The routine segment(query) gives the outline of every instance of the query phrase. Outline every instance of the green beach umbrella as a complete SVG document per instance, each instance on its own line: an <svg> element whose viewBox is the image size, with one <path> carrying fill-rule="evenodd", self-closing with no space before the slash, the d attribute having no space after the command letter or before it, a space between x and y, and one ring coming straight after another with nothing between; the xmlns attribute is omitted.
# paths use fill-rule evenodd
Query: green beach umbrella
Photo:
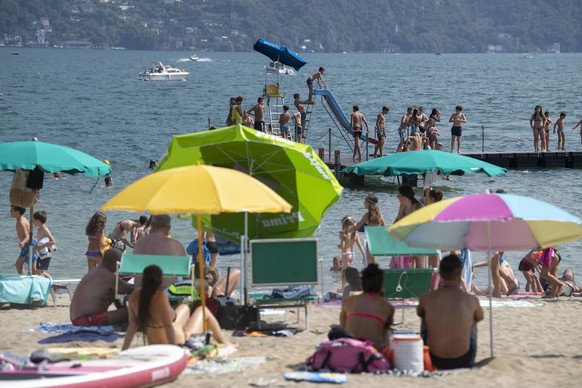
<svg viewBox="0 0 582 388"><path fill-rule="evenodd" d="M505 173L505 169L477 159L457 154L433 150L422 150L418 151L413 151L397 153L360 163L343 169L344 173L353 173L357 175L380 175L387 176L410 175L416 175L439 171L444 175L456 175L471 174L479 172L485 173L489 176L496 176Z"/></svg>
<svg viewBox="0 0 582 388"><path fill-rule="evenodd" d="M157 170L162 170L199 163L235 169L247 173L267 185L293 206L290 213L259 213L249 215L248 234L249 239L262 238L298 238L312 236L318 227L324 214L339 198L343 189L330 170L310 146L271 135L240 125L236 125L209 131L174 136L165 157L160 162ZM202 215L202 228L234 241L240 241L240 236L244 234L244 213ZM245 187L239 187L244 193Z"/></svg>

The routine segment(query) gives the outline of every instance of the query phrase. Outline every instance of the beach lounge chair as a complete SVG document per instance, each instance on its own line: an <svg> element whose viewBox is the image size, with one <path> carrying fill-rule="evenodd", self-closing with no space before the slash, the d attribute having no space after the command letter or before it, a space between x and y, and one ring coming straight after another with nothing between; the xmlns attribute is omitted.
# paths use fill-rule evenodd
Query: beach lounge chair
<svg viewBox="0 0 582 388"><path fill-rule="evenodd" d="M396 304L396 308L402 309L417 306L412 300L417 300L421 295L437 285L438 285L438 276L435 269L384 269L384 286L385 296ZM410 247L403 242L395 239L389 235L385 227L381 226L375 227L365 227L366 241L371 255L378 256L414 256L437 255L441 254L438 250L432 249ZM400 324L404 322L405 311L403 309L402 321L394 324Z"/></svg>
<svg viewBox="0 0 582 388"><path fill-rule="evenodd" d="M117 277L115 293L116 297L119 297L117 287L120 275L141 275L146 267L150 265L156 265L161 268L165 277L191 277L192 284L194 284L194 274L193 267L190 256L177 256L157 255L135 254L123 254L121 261L117 264L116 279Z"/></svg>
<svg viewBox="0 0 582 388"><path fill-rule="evenodd" d="M250 288L260 288L271 287L282 288L300 286L316 286L319 282L319 273L317 239L272 239L250 241L251 266L250 271L250 282L246 282ZM316 295L309 295L292 298L272 298L273 293L263 291L250 293L250 299L257 308L257 320L260 326L260 319L261 309L280 309L297 308L297 323L299 323L300 315L300 308L303 307L305 316L304 327L308 329L308 316L307 303L316 299Z"/></svg>
<svg viewBox="0 0 582 388"><path fill-rule="evenodd" d="M50 290L50 294L53 302L53 306L56 306L56 295L60 293L67 293L71 301L72 299L71 289L77 286L81 279L66 279L52 278L52 282Z"/></svg>

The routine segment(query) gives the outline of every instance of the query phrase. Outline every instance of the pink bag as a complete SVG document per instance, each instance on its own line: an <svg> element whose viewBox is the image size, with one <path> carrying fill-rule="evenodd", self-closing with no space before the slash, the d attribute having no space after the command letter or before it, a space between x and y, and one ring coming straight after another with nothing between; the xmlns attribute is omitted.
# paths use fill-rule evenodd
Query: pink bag
<svg viewBox="0 0 582 388"><path fill-rule="evenodd" d="M370 373L386 371L390 369L390 365L387 359L379 352L375 348L369 341L346 338L338 338L340 339L322 341L318 346L316 351L312 356L307 359L306 364L315 370L327 369L336 372L340 372L357 373L366 372Z"/></svg>

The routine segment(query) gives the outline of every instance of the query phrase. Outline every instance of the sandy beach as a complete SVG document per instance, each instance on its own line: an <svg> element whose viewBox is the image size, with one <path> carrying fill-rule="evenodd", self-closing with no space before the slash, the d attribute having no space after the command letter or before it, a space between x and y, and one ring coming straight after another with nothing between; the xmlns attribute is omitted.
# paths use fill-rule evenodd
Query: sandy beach
<svg viewBox="0 0 582 388"><path fill-rule="evenodd" d="M537 296L517 296L496 301L493 308L495 358L489 358L489 309L485 307L486 317L479 325L477 362L479 367L467 372L427 378L366 375L348 375L348 385L353 386L360 384L372 387L396 383L400 387L512 387L577 386L582 379L581 361L582 357L582 321L582 299L562 297L558 300L544 300ZM238 344L238 349L227 358L265 357L264 363L241 372L222 374L183 374L170 386L183 387L216 387L249 386L250 382L265 381L270 382L269 386L292 386L296 383L284 380L283 373L298 369L314 350L315 345L325 338L330 326L338 322L340 307L336 304L309 304L309 329L289 337L232 337L232 331L226 331L229 338ZM52 347L102 347L106 348L121 347L122 338L113 343L101 342L72 342L48 345L40 345L38 340L56 335L25 330L38 328L40 322L69 323L68 295L59 294L56 307L51 306L31 309L0 309L0 323L2 327L2 337L0 341L0 351L9 351L18 355L25 355L37 349ZM286 321L291 326L303 327L303 313L299 325L294 324L296 310L289 310L283 315L266 316L267 322ZM418 329L420 322L413 309L405 309L405 323L396 329ZM394 320L400 320L401 311L397 310ZM134 340L133 346L138 346L140 341ZM303 382L302 386L317 385Z"/></svg>

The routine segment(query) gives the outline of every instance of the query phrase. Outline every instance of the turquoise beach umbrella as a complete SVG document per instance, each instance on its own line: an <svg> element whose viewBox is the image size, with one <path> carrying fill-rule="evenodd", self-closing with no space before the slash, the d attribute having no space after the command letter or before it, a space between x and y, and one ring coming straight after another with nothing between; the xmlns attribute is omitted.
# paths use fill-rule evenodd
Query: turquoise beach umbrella
<svg viewBox="0 0 582 388"><path fill-rule="evenodd" d="M410 175L417 175L439 171L445 175L455 175L472 174L480 172L487 174L489 176L496 176L505 173L505 169L477 159L462 155L434 150L421 150L419 151L400 152L364 162L348 167L343 170L346 173L353 173L357 175L380 175L387 176Z"/></svg>

